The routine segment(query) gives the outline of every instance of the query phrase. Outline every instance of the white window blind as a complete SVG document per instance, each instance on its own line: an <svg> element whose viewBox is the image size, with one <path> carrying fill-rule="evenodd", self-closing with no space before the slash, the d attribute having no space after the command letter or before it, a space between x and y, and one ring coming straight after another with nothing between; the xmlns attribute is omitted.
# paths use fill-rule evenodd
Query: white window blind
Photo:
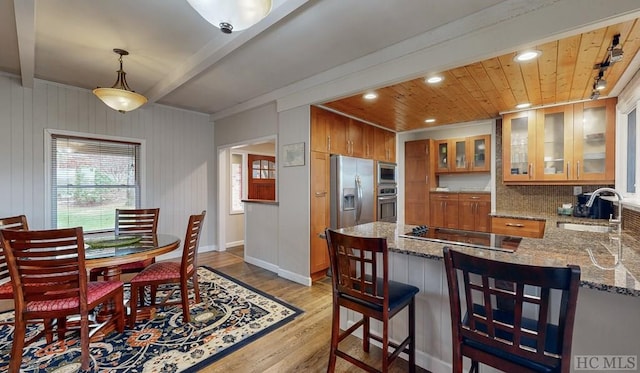
<svg viewBox="0 0 640 373"><path fill-rule="evenodd" d="M52 134L51 143L50 183L51 187L51 215L52 227L59 228L82 226L85 231L114 230L115 208L140 208L140 143L87 138L56 134Z"/></svg>

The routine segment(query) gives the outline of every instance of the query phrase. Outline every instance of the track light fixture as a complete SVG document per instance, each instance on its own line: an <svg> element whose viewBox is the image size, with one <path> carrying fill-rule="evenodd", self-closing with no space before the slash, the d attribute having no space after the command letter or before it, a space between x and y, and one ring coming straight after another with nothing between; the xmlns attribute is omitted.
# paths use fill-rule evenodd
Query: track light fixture
<svg viewBox="0 0 640 373"><path fill-rule="evenodd" d="M620 34L615 34L613 38L611 46L607 49L608 52L603 62L594 66L594 69L598 70L598 74L594 79L593 89L590 98L593 99L598 99L600 95L600 91L605 89L607 87L607 83L603 76L604 76L604 73L611 64L621 61L623 57L623 52L622 48L620 44Z"/></svg>

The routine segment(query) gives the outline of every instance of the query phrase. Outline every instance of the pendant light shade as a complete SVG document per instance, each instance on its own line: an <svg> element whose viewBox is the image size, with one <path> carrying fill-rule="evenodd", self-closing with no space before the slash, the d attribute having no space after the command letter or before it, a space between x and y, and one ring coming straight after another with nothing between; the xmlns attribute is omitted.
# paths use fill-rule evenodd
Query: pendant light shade
<svg viewBox="0 0 640 373"><path fill-rule="evenodd" d="M206 20L210 23L219 28L225 33L229 33L246 29L253 25L265 17L271 10L272 4L272 0L187 0L190 5Z"/></svg>
<svg viewBox="0 0 640 373"><path fill-rule="evenodd" d="M122 113L134 110L138 108L147 102L147 98L140 94L130 89L126 81L126 74L123 69L123 64L122 57L129 54L126 50L118 49L113 49L114 52L120 55L119 59L120 69L117 71L118 75L116 82L111 88L101 88L99 87L93 90L93 93L109 107Z"/></svg>

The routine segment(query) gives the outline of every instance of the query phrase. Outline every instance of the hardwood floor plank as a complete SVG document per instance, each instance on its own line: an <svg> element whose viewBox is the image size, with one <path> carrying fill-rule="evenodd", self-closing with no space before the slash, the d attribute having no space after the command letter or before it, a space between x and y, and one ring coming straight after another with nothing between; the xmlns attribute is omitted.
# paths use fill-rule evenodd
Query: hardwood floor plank
<svg viewBox="0 0 640 373"><path fill-rule="evenodd" d="M216 372L220 371L268 373L295 372L326 372L329 355L331 320L332 292L330 279L326 278L315 283L310 288L279 277L274 273L243 262L241 255L227 252L209 252L198 255L198 265L207 265L302 309L304 313L288 324L264 336L202 370L202 372ZM357 337L350 337L341 343L341 348L361 358L367 357L361 348L363 343ZM342 359L338 359L335 372L363 372L358 368L353 366ZM393 363L390 372L397 373L408 371L406 360L400 359ZM369 355L370 361L380 361L381 350L373 346ZM417 372L423 373L427 371L418 367Z"/></svg>

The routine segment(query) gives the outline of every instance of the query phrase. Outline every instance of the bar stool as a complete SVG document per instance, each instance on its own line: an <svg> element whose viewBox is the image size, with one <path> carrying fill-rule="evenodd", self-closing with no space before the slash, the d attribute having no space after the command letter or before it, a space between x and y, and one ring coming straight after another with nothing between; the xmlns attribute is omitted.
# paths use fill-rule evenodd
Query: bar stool
<svg viewBox="0 0 640 373"><path fill-rule="evenodd" d="M572 336L580 278L580 268L572 265L563 268L543 267L502 262L473 256L444 248L445 267L449 288L453 342L453 372L462 373L464 355L472 360L470 372L479 372L479 362L507 372L570 372ZM553 307L554 303L559 305L558 310Z"/></svg>
<svg viewBox="0 0 640 373"><path fill-rule="evenodd" d="M403 352L407 353L409 360L409 372L415 372L415 295L420 291L417 287L389 280L388 271L388 254L386 238L370 238L349 236L327 228L326 233L332 273L333 297L333 309L330 357L327 372L334 372L337 356L369 372L387 372L390 364ZM363 350L368 353L371 339L382 343L382 361L380 370L339 349L340 342L362 326L363 328ZM406 307L408 307L409 320L408 335L401 343L397 344L388 339L390 319ZM362 314L362 319L344 331L340 332L340 310L341 306ZM378 336L370 332L370 317L382 321L382 335ZM379 267L379 258L382 262ZM389 351L390 346L394 349Z"/></svg>

